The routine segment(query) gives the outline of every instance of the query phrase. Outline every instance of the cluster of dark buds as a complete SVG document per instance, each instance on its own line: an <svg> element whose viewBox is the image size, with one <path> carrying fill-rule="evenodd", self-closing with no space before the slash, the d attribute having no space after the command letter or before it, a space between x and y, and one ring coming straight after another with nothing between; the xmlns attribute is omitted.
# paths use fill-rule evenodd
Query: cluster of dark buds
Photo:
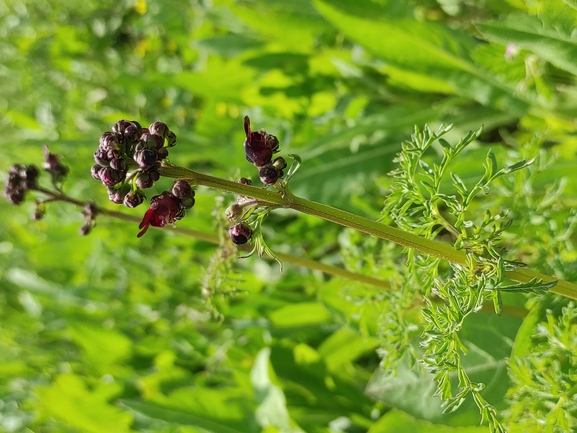
<svg viewBox="0 0 577 433"><path fill-rule="evenodd" d="M19 205L24 201L26 191L38 189L38 179L40 175L40 170L34 165L14 164L9 170L4 192L5 197L14 205ZM50 174L53 186L59 191L61 185L69 171L68 167L62 164L58 155L50 153L48 147L44 146L45 159L41 167ZM44 213L41 207L42 202L37 202L37 210L33 216L33 219L37 220L41 219Z"/></svg>
<svg viewBox="0 0 577 433"><path fill-rule="evenodd" d="M79 203L65 194L62 190L62 185L69 171L68 167L62 164L58 155L50 152L47 146L44 146L44 153L45 157L42 167L50 176L53 189L46 188L39 185L40 170L34 165L14 164L9 170L7 179L4 190L4 195L12 205L19 205L24 202L26 192L32 190L47 197L35 200L35 209L31 217L32 219L37 221L42 219L46 213L46 204L55 201L65 201L77 204ZM82 213L85 218L84 224L80 229L80 233L84 235L88 234L94 226L98 210L94 204L90 203L84 207Z"/></svg>
<svg viewBox="0 0 577 433"><path fill-rule="evenodd" d="M103 183L108 189L108 194L111 201L117 204L123 204L130 208L140 205L144 200L145 196L142 190L149 188L160 178L159 168L168 155L168 148L176 145L176 135L162 122L155 122L147 128L142 128L138 122L134 121L120 120L113 127L111 132L106 132L101 136L99 146L94 155L96 163L91 170L92 176ZM134 168L132 172L128 171Z"/></svg>
<svg viewBox="0 0 577 433"><path fill-rule="evenodd" d="M250 127L250 120L248 116L244 116L244 129L246 134L246 138L244 142L244 148L247 161L256 166L259 170L259 176L261 181L266 185L272 185L284 176L284 170L287 165L283 157L277 157L274 161L272 160L273 154L279 152L279 142L276 136L267 133L263 130L257 131L252 131Z"/></svg>
<svg viewBox="0 0 577 433"><path fill-rule="evenodd" d="M37 188L38 177L40 173L37 167L33 165L14 164L9 170L7 179L4 191L4 195L11 204L16 205L20 205L24 200L26 191Z"/></svg>
<svg viewBox="0 0 577 433"><path fill-rule="evenodd" d="M165 191L159 195L152 197L149 208L145 214L139 226L141 230L137 236L140 237L144 235L150 226L161 227L181 219L184 215L186 210L192 208L195 202L195 193L188 182L181 180L177 180L173 185L170 192Z"/></svg>

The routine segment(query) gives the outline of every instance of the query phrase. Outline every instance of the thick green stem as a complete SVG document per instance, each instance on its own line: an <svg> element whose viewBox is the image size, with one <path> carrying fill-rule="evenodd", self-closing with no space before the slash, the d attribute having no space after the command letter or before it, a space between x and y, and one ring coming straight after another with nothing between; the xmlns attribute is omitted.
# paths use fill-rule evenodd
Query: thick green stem
<svg viewBox="0 0 577 433"><path fill-rule="evenodd" d="M194 185L200 185L252 198L272 207L293 209L353 229L444 260L463 265L467 264L465 251L454 249L451 245L428 239L419 236L336 208L295 196L287 190L283 193L238 183L174 166L168 166L161 169L164 176L175 178L182 178L189 181ZM506 272L506 277L511 280L524 283L536 278L546 282L555 281L558 283L550 291L577 300L577 284L562 280L523 268L512 271Z"/></svg>

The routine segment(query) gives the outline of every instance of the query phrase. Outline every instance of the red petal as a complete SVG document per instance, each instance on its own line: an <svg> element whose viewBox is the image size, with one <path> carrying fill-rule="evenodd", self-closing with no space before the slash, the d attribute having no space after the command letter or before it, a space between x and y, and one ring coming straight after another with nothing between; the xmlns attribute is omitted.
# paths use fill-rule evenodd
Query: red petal
<svg viewBox="0 0 577 433"><path fill-rule="evenodd" d="M151 223L151 219L154 217L154 213L155 213L154 209L148 209L145 214L143 218L143 219L139 225L139 228L142 229L138 234L137 237L141 237L145 234L149 227Z"/></svg>

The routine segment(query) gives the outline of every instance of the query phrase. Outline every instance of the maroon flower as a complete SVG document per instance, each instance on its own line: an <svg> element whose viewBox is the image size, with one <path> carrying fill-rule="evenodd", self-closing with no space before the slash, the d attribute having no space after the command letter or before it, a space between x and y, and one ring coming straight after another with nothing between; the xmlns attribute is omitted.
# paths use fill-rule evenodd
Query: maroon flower
<svg viewBox="0 0 577 433"><path fill-rule="evenodd" d="M140 237L144 235L150 226L163 227L167 224L172 223L182 218L184 214L184 209L176 196L169 192L166 191L161 194L153 197L151 200L150 207L145 214L139 226L141 230L136 237Z"/></svg>
<svg viewBox="0 0 577 433"><path fill-rule="evenodd" d="M229 230L229 234L233 243L240 245L247 243L251 239L253 234L252 230L248 224L244 222L240 222L232 226Z"/></svg>
<svg viewBox="0 0 577 433"><path fill-rule="evenodd" d="M246 135L246 138L244 142L244 148L247 161L259 168L271 162L273 153L278 152L279 143L277 138L273 135L269 134L262 130L257 132L251 131L249 117L245 115L244 122L244 127Z"/></svg>

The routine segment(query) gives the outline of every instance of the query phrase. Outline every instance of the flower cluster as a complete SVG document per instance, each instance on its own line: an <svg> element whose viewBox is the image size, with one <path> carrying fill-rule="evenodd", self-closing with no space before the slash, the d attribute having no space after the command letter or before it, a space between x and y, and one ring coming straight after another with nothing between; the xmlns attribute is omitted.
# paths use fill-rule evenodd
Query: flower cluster
<svg viewBox="0 0 577 433"><path fill-rule="evenodd" d="M267 133L263 130L259 131L252 131L250 127L250 120L248 116L244 116L244 129L246 134L246 138L244 142L244 148L247 161L256 166L259 170L259 176L261 181L266 185L272 185L285 175L283 171L287 166L286 161L281 156L272 161L273 154L279 151L279 142L276 136Z"/></svg>
<svg viewBox="0 0 577 433"><path fill-rule="evenodd" d="M132 208L141 204L145 197L142 190L149 188L160 178L159 170L161 163L168 155L168 148L176 145L176 135L162 122L155 122L147 128L142 128L138 122L134 121L120 120L113 127L111 132L106 132L101 136L99 146L94 155L96 163L91 170L92 175L96 180L100 180L108 189L108 194L111 201ZM130 168L136 169L129 174Z"/></svg>
<svg viewBox="0 0 577 433"><path fill-rule="evenodd" d="M4 190L4 194L8 201L14 205L20 205L24 200L26 191L37 187L37 181L40 173L37 167L33 165L26 166L22 164L15 164L9 169L7 181Z"/></svg>
<svg viewBox="0 0 577 433"><path fill-rule="evenodd" d="M190 209L195 204L195 193L188 182L181 180L177 180L173 185L170 192L166 191L159 195L152 197L149 208L145 214L139 226L141 230L137 236L140 237L144 235L150 226L163 227L168 224L183 218L186 209Z"/></svg>

